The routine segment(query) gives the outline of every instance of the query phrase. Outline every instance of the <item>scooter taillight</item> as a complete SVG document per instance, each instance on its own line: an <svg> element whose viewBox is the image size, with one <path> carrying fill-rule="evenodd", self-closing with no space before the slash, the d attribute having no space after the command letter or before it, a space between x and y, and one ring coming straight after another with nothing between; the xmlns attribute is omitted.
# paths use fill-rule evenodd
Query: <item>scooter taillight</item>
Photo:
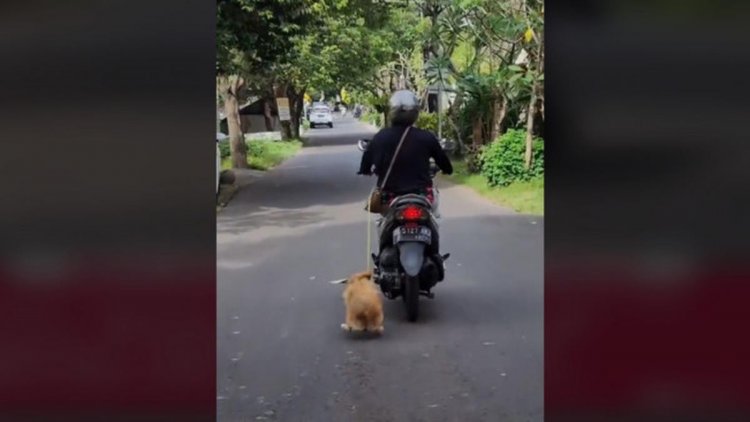
<svg viewBox="0 0 750 422"><path fill-rule="evenodd" d="M401 210L400 216L402 220L409 221L417 221L423 219L425 215L424 210L417 206L408 206Z"/></svg>

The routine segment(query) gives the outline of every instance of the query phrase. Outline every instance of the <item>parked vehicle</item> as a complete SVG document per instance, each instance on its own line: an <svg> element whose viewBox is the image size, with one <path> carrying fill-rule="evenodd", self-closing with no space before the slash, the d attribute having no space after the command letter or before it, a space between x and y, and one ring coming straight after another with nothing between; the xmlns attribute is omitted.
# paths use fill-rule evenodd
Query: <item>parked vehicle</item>
<svg viewBox="0 0 750 422"><path fill-rule="evenodd" d="M318 126L328 126L329 128L333 128L333 119L331 111L328 107L320 106L316 106L312 111L310 115L310 127L314 128Z"/></svg>
<svg viewBox="0 0 750 422"><path fill-rule="evenodd" d="M419 308L419 295L432 299L435 295L430 291L437 283L443 280L445 271L444 262L449 258L450 254L432 256L429 252L433 240L437 240L439 227L437 221L439 217L437 210L439 194L437 187L434 183L435 205L423 196L414 194L403 195L395 198L390 204L389 210L384 217L377 222L380 253L371 255L374 263L373 279L380 287L385 296L390 299L395 299L401 296L405 304L408 321L414 321L418 318ZM370 140L360 140L357 147L361 151L365 152ZM430 167L430 175L433 179L439 170L433 162ZM446 150L446 144L441 143Z"/></svg>

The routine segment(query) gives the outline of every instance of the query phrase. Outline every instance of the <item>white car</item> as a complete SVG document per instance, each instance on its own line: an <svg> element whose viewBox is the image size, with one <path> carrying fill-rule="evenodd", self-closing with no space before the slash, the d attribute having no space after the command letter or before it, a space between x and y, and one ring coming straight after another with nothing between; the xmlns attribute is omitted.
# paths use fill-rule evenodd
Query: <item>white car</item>
<svg viewBox="0 0 750 422"><path fill-rule="evenodd" d="M327 126L333 129L332 114L329 108L325 107L317 106L311 111L309 121L310 119L310 127L314 128L317 126Z"/></svg>

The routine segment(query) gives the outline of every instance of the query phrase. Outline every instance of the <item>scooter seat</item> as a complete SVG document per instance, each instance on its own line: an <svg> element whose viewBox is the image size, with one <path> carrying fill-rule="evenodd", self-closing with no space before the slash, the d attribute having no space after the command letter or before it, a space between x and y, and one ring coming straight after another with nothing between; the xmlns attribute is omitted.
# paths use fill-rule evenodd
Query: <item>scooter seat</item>
<svg viewBox="0 0 750 422"><path fill-rule="evenodd" d="M399 196L392 200L390 204L390 208L395 208L404 205L411 204L415 204L426 208L430 210L432 209L432 205L428 199L421 195L415 194L408 194Z"/></svg>

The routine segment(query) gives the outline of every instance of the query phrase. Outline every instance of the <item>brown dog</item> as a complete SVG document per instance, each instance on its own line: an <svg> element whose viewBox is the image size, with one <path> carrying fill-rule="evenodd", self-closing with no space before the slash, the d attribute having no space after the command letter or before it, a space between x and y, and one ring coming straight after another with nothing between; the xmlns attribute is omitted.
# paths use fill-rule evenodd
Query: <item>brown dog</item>
<svg viewBox="0 0 750 422"><path fill-rule="evenodd" d="M372 271L366 271L352 275L346 282L347 286L342 294L346 308L346 318L345 323L341 324L342 329L349 331L368 331L375 332L379 334L383 332L383 308L382 299L376 285L372 280Z"/></svg>

